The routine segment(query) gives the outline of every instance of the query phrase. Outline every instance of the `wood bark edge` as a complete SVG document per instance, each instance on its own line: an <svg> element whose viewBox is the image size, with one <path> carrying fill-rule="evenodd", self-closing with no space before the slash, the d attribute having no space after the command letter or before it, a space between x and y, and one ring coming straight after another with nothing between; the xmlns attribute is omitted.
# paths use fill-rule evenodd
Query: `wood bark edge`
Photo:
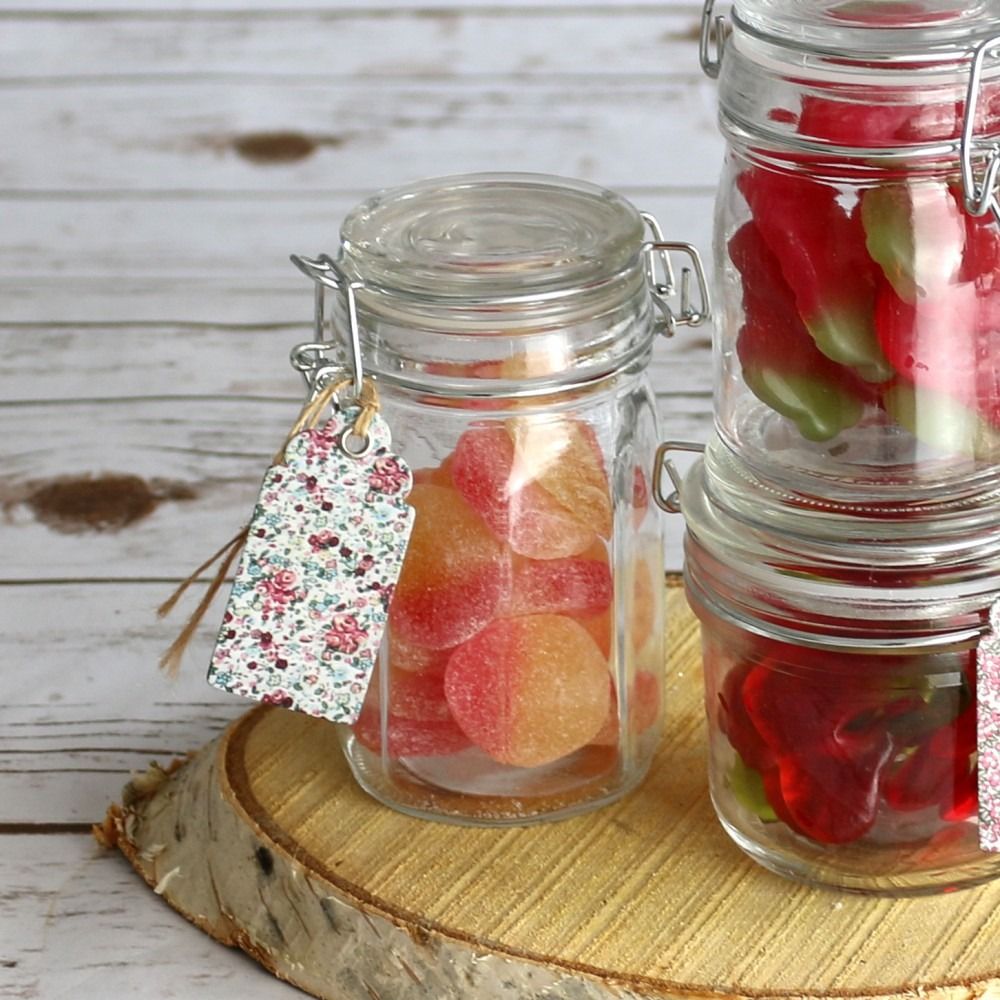
<svg viewBox="0 0 1000 1000"><path fill-rule="evenodd" d="M240 805L241 792L230 785L228 755L239 750L258 709L234 723L224 734L200 751L163 768L156 764L124 787L121 805L113 805L93 833L102 846L118 849L153 891L198 928L223 944L241 949L275 976L322 1000L609 1000L675 1000L712 997L728 1000L757 1000L774 995L812 1000L801 993L714 990L601 975L563 963L510 954L410 918L371 897L362 886L336 885L268 836ZM925 1000L971 1000L1000 997L1000 981L986 980L891 992L830 991L822 996L867 997L919 997Z"/></svg>

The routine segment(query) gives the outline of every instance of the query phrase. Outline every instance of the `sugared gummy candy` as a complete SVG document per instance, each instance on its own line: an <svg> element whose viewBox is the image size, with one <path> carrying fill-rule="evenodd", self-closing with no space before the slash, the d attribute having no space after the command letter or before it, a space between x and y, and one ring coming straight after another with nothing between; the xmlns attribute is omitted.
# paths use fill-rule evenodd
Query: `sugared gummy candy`
<svg viewBox="0 0 1000 1000"><path fill-rule="evenodd" d="M478 515L455 491L438 486L421 484L414 487L408 501L416 509L416 516L403 567L390 607L389 626L404 643L439 649L455 646L475 635L493 618L510 585L509 557Z"/></svg>
<svg viewBox="0 0 1000 1000"><path fill-rule="evenodd" d="M535 480L536 470L519 460L511 436L502 424L484 424L467 429L458 440L452 473L456 487L468 503L483 519L497 538L508 543L514 551L529 558L544 559L563 558L579 554L592 545L595 531L573 514Z"/></svg>
<svg viewBox="0 0 1000 1000"><path fill-rule="evenodd" d="M606 721L610 697L607 661L585 630L576 622L564 616L541 614L498 620L453 653L445 673L445 693L454 718L470 740L495 760L511 765L532 767L558 760L590 742Z"/></svg>

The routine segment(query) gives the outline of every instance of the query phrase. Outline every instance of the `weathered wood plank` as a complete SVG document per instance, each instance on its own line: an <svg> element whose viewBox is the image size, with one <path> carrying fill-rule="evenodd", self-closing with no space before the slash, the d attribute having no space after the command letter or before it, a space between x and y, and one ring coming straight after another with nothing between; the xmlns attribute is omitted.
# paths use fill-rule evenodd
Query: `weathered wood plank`
<svg viewBox="0 0 1000 1000"><path fill-rule="evenodd" d="M289 252L335 251L339 221L368 192L360 190L303 195L176 195L103 198L0 197L4 237L0 242L0 323L192 322L218 324L309 323L311 298L307 284L287 260ZM694 188L632 187L622 191L638 206L657 215L670 238L693 241L709 261L713 191L710 177ZM29 364L34 335L27 330L18 344ZM25 394L0 391L0 398L20 398Z"/></svg>
<svg viewBox="0 0 1000 1000"><path fill-rule="evenodd" d="M299 409L297 390L284 399L213 399L196 396L8 405L0 409L3 443L0 447L0 467L4 467L4 544L0 581L56 580L180 579L240 528L252 507L263 472ZM77 492L55 502L42 491L54 479L106 473L141 477L137 487L117 488L96 507L110 521L136 518L118 530L86 530L92 508L80 508ZM712 426L708 394L695 391L660 399L664 436L703 441ZM677 538L681 518L666 518L667 528L675 533L667 561L675 568L681 564Z"/></svg>
<svg viewBox="0 0 1000 1000"><path fill-rule="evenodd" d="M465 11L507 9L516 17L537 10L587 9L600 11L612 8L615 12L676 7L690 10L693 6L689 0L559 0L519 0L515 4L504 5L495 0L399 0L392 4L370 0L335 0L326 6L318 6L315 2L297 4L299 8L311 11L331 9L341 11L369 10L390 15L397 10L420 11L429 14L441 11L460 13ZM0 0L0 13L16 16L46 14L55 18L67 14L97 17L111 13L176 16L177 12L217 11L239 13L250 11L270 10L276 17L284 15L284 9L279 10L267 0L91 0Z"/></svg>
<svg viewBox="0 0 1000 1000"><path fill-rule="evenodd" d="M204 674L221 609L213 609L192 646L179 679L171 680L158 673L156 661L183 623L184 611L168 622L156 619L155 607L172 588L164 583L39 585L1 588L0 602L5 668L4 702L0 709L0 823L95 821L116 798L131 772L144 770L152 759L164 763L202 745L249 705L244 701L217 691L206 684Z"/></svg>
<svg viewBox="0 0 1000 1000"><path fill-rule="evenodd" d="M373 177L369 188L292 197L243 193L221 197L145 196L120 200L0 197L3 237L0 241L0 279L13 291L26 279L45 282L49 297L33 303L33 319L55 320L62 282L80 279L120 280L123 284L143 282L143 290L152 292L157 283L182 308L190 282L250 287L257 282L270 289L298 288L302 306L282 317L286 322L311 315L310 285L289 262L289 253L337 252L339 224L347 212L373 191L381 180ZM702 175L697 186L676 188L643 186L618 188L639 208L656 214L670 238L692 241L707 253L711 238L713 178ZM13 322L17 305L0 295L0 321ZM139 317L113 309L96 319L135 319ZM224 318L207 312L197 318L207 322ZM156 318L164 320L183 318L168 312Z"/></svg>
<svg viewBox="0 0 1000 1000"><path fill-rule="evenodd" d="M52 834L43 836L11 835L0 838L0 997L21 1000L55 1000L66 996L89 1000L108 997L127 997L133 1000L189 1000L197 996L219 1000L291 1000L301 994L274 979L240 953L221 947L155 898L119 855L102 851L88 834Z"/></svg>
<svg viewBox="0 0 1000 1000"><path fill-rule="evenodd" d="M369 189L444 172L487 171L507 167L598 179L611 187L648 184L651 178L680 185L704 185L707 165L721 162L721 143L715 127L712 84L693 75L687 81L630 81L614 86L599 78L568 83L535 82L519 87L461 79L417 82L378 79L331 84L207 79L198 83L105 84L76 81L62 85L4 85L0 116L5 134L18 135L18 142L0 146L0 188L10 191L223 190ZM291 144L267 138L277 132L297 135ZM50 141L59 135L59 156L52 155Z"/></svg>
<svg viewBox="0 0 1000 1000"><path fill-rule="evenodd" d="M208 10L196 14L165 10L160 17L150 18L147 10L104 18L26 16L7 20L0 31L0 79L62 79L83 75L105 79L219 75L336 80L344 77L439 78L461 76L511 75L520 79L585 74L596 77L690 75L697 70L697 14L692 5L651 9L575 6L514 10L504 7L463 10L329 6L321 9L261 9L235 14Z"/></svg>
<svg viewBox="0 0 1000 1000"><path fill-rule="evenodd" d="M141 396L182 396L186 407L193 396L251 396L295 399L303 385L286 360L291 347L311 338L311 326L306 321L260 325L94 323L90 324L0 324L0 401L42 402L62 398L126 399ZM661 340L656 346L652 368L653 387L661 397L694 392L706 395L711 391L710 333L706 331L681 330L672 341Z"/></svg>

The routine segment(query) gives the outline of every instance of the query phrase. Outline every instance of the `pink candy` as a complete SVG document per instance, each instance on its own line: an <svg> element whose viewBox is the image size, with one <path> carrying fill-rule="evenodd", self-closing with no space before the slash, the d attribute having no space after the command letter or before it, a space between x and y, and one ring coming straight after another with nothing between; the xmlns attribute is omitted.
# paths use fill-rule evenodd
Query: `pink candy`
<svg viewBox="0 0 1000 1000"><path fill-rule="evenodd" d="M507 764L530 767L555 761L586 745L600 730L608 714L609 692L607 661L581 625L563 616L538 614L496 621L453 653L445 672L445 693L454 718L471 741L496 760Z"/></svg>

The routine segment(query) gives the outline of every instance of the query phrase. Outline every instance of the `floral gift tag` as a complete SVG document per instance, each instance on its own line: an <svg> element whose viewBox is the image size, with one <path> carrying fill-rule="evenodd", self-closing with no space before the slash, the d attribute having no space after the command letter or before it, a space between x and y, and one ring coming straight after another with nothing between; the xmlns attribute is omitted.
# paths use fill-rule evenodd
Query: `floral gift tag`
<svg viewBox="0 0 1000 1000"><path fill-rule="evenodd" d="M386 624L388 609L401 568L415 513L406 501L413 479L404 461L389 452L390 436L386 423L376 414L367 429L367 444L356 453L350 450L358 440L353 430L359 409L337 411L325 425L296 434L285 447L285 464L276 464L268 470L259 495L210 666L209 682L221 689L267 703L280 705L335 722L354 723L360 713Z"/></svg>
<svg viewBox="0 0 1000 1000"><path fill-rule="evenodd" d="M990 632L981 640L977 653L977 716L979 818L980 849L990 852L1000 852L1000 599L990 607Z"/></svg>

